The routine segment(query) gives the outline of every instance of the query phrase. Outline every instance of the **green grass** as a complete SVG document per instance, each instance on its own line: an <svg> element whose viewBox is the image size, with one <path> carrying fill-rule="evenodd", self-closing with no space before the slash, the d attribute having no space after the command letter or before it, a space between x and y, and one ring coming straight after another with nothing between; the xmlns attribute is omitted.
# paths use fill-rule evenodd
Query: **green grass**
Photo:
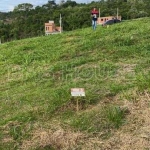
<svg viewBox="0 0 150 150"><path fill-rule="evenodd" d="M109 130L111 128L119 128L120 125L123 124L125 115L124 110L121 110L121 108L117 106L111 106L107 105L109 106L102 107L97 111L92 111L87 113L82 113L79 115L72 117L70 125L82 131L95 132L103 132L101 131L105 132ZM66 124L68 120L65 120L65 122Z"/></svg>
<svg viewBox="0 0 150 150"><path fill-rule="evenodd" d="M53 119L57 118L63 126L63 124L67 123L67 127L76 130L91 132L99 132L103 130L109 133L110 129L117 128L123 124L126 117L123 113L114 106L110 107L106 105L103 109L106 111L99 109L96 111L97 115L90 108L100 102L102 102L107 98L113 99L117 95L125 95L119 99L128 98L128 101L132 99L132 94L127 94L135 88L142 92L146 90L150 91L149 65L150 51L150 25L149 27L150 19L148 18L136 20L125 22L111 26L108 28L102 28L100 25L95 32L90 28L81 29L74 31L61 34L28 39L15 41L3 44L0 45L0 124L1 128L0 137L0 147L4 149L19 148L24 140L31 137L30 133L34 130L36 130L35 124L40 124L45 128L51 128L47 124L47 122L53 123ZM86 94L83 105L86 105L82 111L81 109L81 114L76 114L75 108L76 104L71 101L70 89L74 87L80 87L85 88ZM8 137L13 139L13 141L4 142ZM10 121L15 125L9 127ZM26 128L31 125L33 126L29 129Z"/></svg>

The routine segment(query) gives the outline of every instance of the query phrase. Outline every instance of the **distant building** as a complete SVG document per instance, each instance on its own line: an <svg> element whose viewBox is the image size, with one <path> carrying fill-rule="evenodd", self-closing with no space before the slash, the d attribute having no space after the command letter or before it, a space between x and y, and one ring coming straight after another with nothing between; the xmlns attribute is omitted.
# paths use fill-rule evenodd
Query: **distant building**
<svg viewBox="0 0 150 150"><path fill-rule="evenodd" d="M45 23L45 35L53 34L60 33L62 31L61 27L59 27L55 26L55 25L54 21L49 21L49 23Z"/></svg>
<svg viewBox="0 0 150 150"><path fill-rule="evenodd" d="M109 20L115 19L116 18L121 21L121 16L116 17L114 16L109 16L107 17L101 17L97 19L97 24L99 24L100 25Z"/></svg>

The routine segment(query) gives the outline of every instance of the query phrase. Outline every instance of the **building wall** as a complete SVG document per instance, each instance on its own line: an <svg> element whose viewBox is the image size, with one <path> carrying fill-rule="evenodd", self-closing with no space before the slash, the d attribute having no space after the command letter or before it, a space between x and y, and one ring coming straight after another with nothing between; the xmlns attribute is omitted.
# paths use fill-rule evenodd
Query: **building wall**
<svg viewBox="0 0 150 150"><path fill-rule="evenodd" d="M55 27L56 31L60 31L59 32L61 31L61 27Z"/></svg>
<svg viewBox="0 0 150 150"><path fill-rule="evenodd" d="M117 17L112 16L109 16L107 17L102 17L98 18L97 22L98 24L102 24L108 20L111 20ZM121 16L118 16L118 19L121 20Z"/></svg>
<svg viewBox="0 0 150 150"><path fill-rule="evenodd" d="M55 24L53 23L45 23L45 32L54 32L55 30Z"/></svg>
<svg viewBox="0 0 150 150"><path fill-rule="evenodd" d="M61 28L60 27L56 27L54 23L54 21L49 21L49 23L45 23L45 33L46 35L55 33L56 32L60 32L61 30Z"/></svg>

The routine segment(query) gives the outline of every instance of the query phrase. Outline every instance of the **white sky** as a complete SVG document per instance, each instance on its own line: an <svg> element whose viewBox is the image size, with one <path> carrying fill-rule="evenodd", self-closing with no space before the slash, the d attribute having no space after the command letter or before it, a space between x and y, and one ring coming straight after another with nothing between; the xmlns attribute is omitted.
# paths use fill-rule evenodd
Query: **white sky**
<svg viewBox="0 0 150 150"><path fill-rule="evenodd" d="M47 3L49 1L47 0L0 0L0 12L4 12L11 11L15 8L13 7L19 5L17 4L26 3L30 3L35 6L40 5L40 6ZM84 3L91 2L91 0L73 0L71 1L76 1L78 3ZM56 0L56 3L59 3L60 1L61 0Z"/></svg>

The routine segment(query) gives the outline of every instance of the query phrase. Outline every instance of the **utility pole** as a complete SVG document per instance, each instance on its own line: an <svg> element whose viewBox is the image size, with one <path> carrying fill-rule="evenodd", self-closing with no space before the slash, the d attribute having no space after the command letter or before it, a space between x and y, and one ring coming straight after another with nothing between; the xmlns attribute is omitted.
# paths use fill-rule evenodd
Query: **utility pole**
<svg viewBox="0 0 150 150"><path fill-rule="evenodd" d="M117 9L117 20L118 18L118 7Z"/></svg>
<svg viewBox="0 0 150 150"><path fill-rule="evenodd" d="M62 33L62 18L60 13L60 33Z"/></svg>

